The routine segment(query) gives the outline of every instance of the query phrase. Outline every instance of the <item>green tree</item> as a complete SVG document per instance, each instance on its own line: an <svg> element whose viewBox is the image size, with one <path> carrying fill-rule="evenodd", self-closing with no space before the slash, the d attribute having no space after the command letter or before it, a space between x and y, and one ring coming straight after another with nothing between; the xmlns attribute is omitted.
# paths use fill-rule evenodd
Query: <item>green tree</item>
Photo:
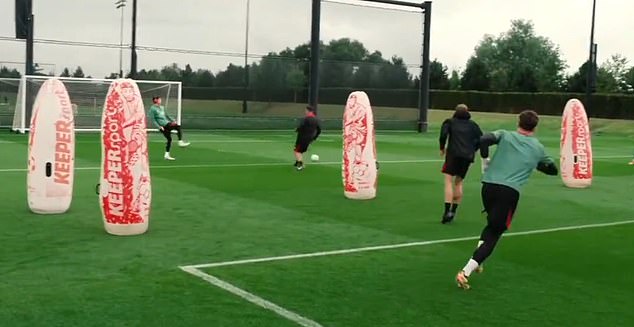
<svg viewBox="0 0 634 327"><path fill-rule="evenodd" d="M156 69L149 70L141 69L143 70L137 72L136 80L165 80L160 71Z"/></svg>
<svg viewBox="0 0 634 327"><path fill-rule="evenodd" d="M295 47L292 51L284 52L280 53L286 55L290 55L296 59L307 81L310 75L310 43L304 43ZM320 47L323 48L323 43L320 42Z"/></svg>
<svg viewBox="0 0 634 327"><path fill-rule="evenodd" d="M160 80L173 81L182 81L182 70L178 65L177 63L173 63L170 65L165 66L161 69L160 73L161 77Z"/></svg>
<svg viewBox="0 0 634 327"><path fill-rule="evenodd" d="M614 75L614 61L609 60L597 69L594 65L596 72L594 89L591 91L601 93L609 93L626 92L628 91L627 80L627 72L623 68L622 81L619 81ZM587 61L573 74L568 76L564 90L568 92L582 93L586 93L587 75L590 66Z"/></svg>
<svg viewBox="0 0 634 327"><path fill-rule="evenodd" d="M286 79L286 84L293 90L294 96L294 102L297 102L297 96L300 91L305 88L306 82L306 77L301 69L297 65L287 72Z"/></svg>
<svg viewBox="0 0 634 327"><path fill-rule="evenodd" d="M402 58L394 57L389 60L384 59L379 51L369 52L360 41L343 38L331 41L327 44L320 43L320 50L322 62L320 66L320 86L332 87L379 88L408 88L412 86L412 79ZM264 56L259 63L255 63L249 68L250 85L262 92L266 90L270 91L281 86L285 90L291 89L296 90L300 81L299 74L296 70L300 70L304 76L303 83L304 88L310 76L310 44L304 43L292 49L288 47L276 54L272 53ZM227 69L219 72L216 76L216 86L240 86L243 84L237 82L237 77L242 74L244 68L230 64ZM277 63L272 62L274 58L278 59Z"/></svg>
<svg viewBox="0 0 634 327"><path fill-rule="evenodd" d="M430 64L430 88L432 89L445 90L450 88L449 77L447 73L448 68L435 58Z"/></svg>
<svg viewBox="0 0 634 327"><path fill-rule="evenodd" d="M558 47L547 38L536 35L532 21L513 20L509 30L497 37L486 35L478 45L472 58L476 57L482 62L475 62L479 65L483 64L490 77L490 89L498 91L552 91L559 90L564 83L565 79L563 72L566 66L562 58Z"/></svg>
<svg viewBox="0 0 634 327"><path fill-rule="evenodd" d="M623 93L629 91L630 85L627 80L628 68L628 60L623 56L619 54L614 54L600 66L606 71L604 73L608 74L611 77L606 77L606 79L615 84L607 84L605 91L609 93Z"/></svg>
<svg viewBox="0 0 634 327"><path fill-rule="evenodd" d="M4 66L0 67L0 77L5 78L19 78L22 76L21 75L17 69L10 69L7 67Z"/></svg>
<svg viewBox="0 0 634 327"><path fill-rule="evenodd" d="M564 91L578 93L582 93L586 91L587 80L587 76L588 70L590 66L588 61L581 65L577 71L573 74L567 77L565 85Z"/></svg>
<svg viewBox="0 0 634 327"><path fill-rule="evenodd" d="M270 102L271 102L275 94L285 89L286 79L288 69L284 62L286 58L280 58L276 53L272 52L263 58L258 66L253 66L254 79L252 83L254 89L261 94Z"/></svg>
<svg viewBox="0 0 634 327"><path fill-rule="evenodd" d="M380 67L379 72L379 80L383 83L378 87L396 89L401 89L410 88L412 85L411 75L409 73L403 59L397 56L393 56L390 61Z"/></svg>
<svg viewBox="0 0 634 327"><path fill-rule="evenodd" d="M361 89L366 88L377 88L381 87L383 83L381 82L380 70L382 66L388 64L382 56L381 51L375 51L370 54L361 62L356 64L353 69L352 87Z"/></svg>
<svg viewBox="0 0 634 327"><path fill-rule="evenodd" d="M195 74L195 80L194 85L198 87L213 87L215 82L215 77L209 70L205 69L199 69Z"/></svg>
<svg viewBox="0 0 634 327"><path fill-rule="evenodd" d="M332 40L329 44L324 47L322 55L322 61L320 79L320 85L330 87L343 87L352 85L352 78L355 68L369 55L368 51L363 44L358 41L347 38Z"/></svg>
<svg viewBox="0 0 634 327"><path fill-rule="evenodd" d="M634 67L631 67L626 73L624 78L627 85L627 92L630 93L634 92Z"/></svg>
<svg viewBox="0 0 634 327"><path fill-rule="evenodd" d="M459 90L461 85L460 73L456 70L452 70L451 76L449 79L449 89L452 90Z"/></svg>
<svg viewBox="0 0 634 327"><path fill-rule="evenodd" d="M598 68L597 72L596 81L596 92L601 93L620 93L619 86L619 82L611 72L604 66Z"/></svg>
<svg viewBox="0 0 634 327"><path fill-rule="evenodd" d="M69 69L66 67L65 67L60 75L60 77L71 77L71 75Z"/></svg>
<svg viewBox="0 0 634 327"><path fill-rule="evenodd" d="M472 57L468 60L466 68L462 75L460 82L461 88L463 90L467 90L486 91L490 90L491 84L491 80L489 71L484 61L478 57Z"/></svg>
<svg viewBox="0 0 634 327"><path fill-rule="evenodd" d="M238 66L229 63L226 70L219 72L216 76L216 86L221 87L240 87L244 86L244 71L245 71L244 67Z"/></svg>
<svg viewBox="0 0 634 327"><path fill-rule="evenodd" d="M113 73L115 72L111 73L109 74L111 75L106 76L105 79L117 79L119 78L119 74L117 73Z"/></svg>
<svg viewBox="0 0 634 327"><path fill-rule="evenodd" d="M79 78L84 78L85 76L83 70L80 66L78 66L72 75L72 77Z"/></svg>
<svg viewBox="0 0 634 327"><path fill-rule="evenodd" d="M191 64L186 64L185 69L180 71L181 77L180 75L180 79L181 81L183 86L194 86L195 73L193 71L190 65Z"/></svg>

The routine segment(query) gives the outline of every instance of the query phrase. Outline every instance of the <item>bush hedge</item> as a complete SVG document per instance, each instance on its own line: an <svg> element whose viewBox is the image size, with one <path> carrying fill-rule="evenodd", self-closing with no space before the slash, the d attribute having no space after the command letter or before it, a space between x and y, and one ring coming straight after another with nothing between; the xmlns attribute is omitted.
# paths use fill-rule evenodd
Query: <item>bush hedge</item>
<svg viewBox="0 0 634 327"><path fill-rule="evenodd" d="M465 103L474 111L509 113L516 113L525 109L532 109L546 115L560 115L567 101L572 98L585 99L585 94L569 93L511 93L467 91L431 90L430 95L430 108L439 109L453 109L457 103ZM241 87L207 88L193 87L183 87L183 98L190 99L225 100L242 100L246 97L250 101L277 102L293 102L306 103L308 99L308 90L302 90L298 92L283 89L265 92L252 89L245 90ZM634 119L634 96L630 95L610 94L593 94L588 112L591 117L619 119ZM374 106L416 108L419 102L419 91L412 89L364 89ZM349 88L319 88L319 103L326 104L344 104L348 95L355 89Z"/></svg>

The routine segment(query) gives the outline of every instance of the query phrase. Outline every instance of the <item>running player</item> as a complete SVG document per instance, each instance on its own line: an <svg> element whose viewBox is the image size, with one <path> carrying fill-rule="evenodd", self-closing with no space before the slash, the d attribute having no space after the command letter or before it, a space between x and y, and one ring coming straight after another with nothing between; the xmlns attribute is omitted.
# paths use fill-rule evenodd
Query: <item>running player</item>
<svg viewBox="0 0 634 327"><path fill-rule="evenodd" d="M465 266L456 276L456 281L459 287L465 289L469 288L468 278L474 270L482 271L482 263L490 256L503 233L509 228L519 200L521 188L526 184L532 172L536 169L548 175L558 175L558 170L553 160L546 155L544 147L533 135L539 119L534 111L527 111L520 112L517 132L501 130L483 135L480 140L480 151L483 159L484 171L481 194L485 212L487 213L487 224L481 234L476 250ZM497 144L497 149L490 162L488 158L489 146Z"/></svg>
<svg viewBox="0 0 634 327"><path fill-rule="evenodd" d="M294 151L295 158L296 160L294 165L297 170L304 170L303 158L303 154L307 151L310 144L319 137L321 130L320 124L314 112L314 110L311 106L307 106L305 112L305 116L296 130L297 134Z"/></svg>
<svg viewBox="0 0 634 327"><path fill-rule="evenodd" d="M442 123L439 140L441 156L445 156L445 162L442 169L444 176L444 203L445 209L441 222L444 224L450 222L454 219L457 208L461 201L463 196L463 182L470 166L474 162L475 153L478 149L478 145L482 132L478 124L473 121L466 105L460 103L456 108L452 118L447 119Z"/></svg>

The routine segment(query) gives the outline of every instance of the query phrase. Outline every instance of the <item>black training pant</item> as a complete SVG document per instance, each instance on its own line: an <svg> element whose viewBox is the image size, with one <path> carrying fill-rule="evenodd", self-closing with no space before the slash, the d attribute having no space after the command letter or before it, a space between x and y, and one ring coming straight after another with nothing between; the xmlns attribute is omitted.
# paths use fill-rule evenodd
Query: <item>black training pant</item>
<svg viewBox="0 0 634 327"><path fill-rule="evenodd" d="M483 183L481 194L484 207L487 214L487 224L483 230L480 239L483 243L476 249L473 255L474 260L481 264L490 256L503 233L510 227L519 199L519 192L514 189L507 186L496 184Z"/></svg>
<svg viewBox="0 0 634 327"><path fill-rule="evenodd" d="M172 129L177 131L178 139L181 140L182 138L181 126L173 122L166 124L163 128L162 133L167 140L166 147L166 152L169 152L171 148L172 138L171 133Z"/></svg>

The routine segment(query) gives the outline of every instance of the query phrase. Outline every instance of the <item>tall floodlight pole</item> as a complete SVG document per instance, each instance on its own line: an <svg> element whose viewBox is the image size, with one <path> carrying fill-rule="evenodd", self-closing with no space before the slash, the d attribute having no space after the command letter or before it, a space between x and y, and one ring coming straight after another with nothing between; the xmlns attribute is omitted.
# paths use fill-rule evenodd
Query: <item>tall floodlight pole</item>
<svg viewBox="0 0 634 327"><path fill-rule="evenodd" d="M321 0L312 0L311 36L310 57L310 70L309 77L310 75L309 90L309 105L312 106L316 114L318 107L319 75L320 53L319 55L320 47L320 34Z"/></svg>
<svg viewBox="0 0 634 327"><path fill-rule="evenodd" d="M432 1L426 1L421 4L423 11L423 40L421 57L421 74L419 84L420 89L419 90L419 113L418 132L427 132L428 128L428 112L430 100L429 97L430 93L429 89L430 79L430 44L431 22L431 13Z"/></svg>
<svg viewBox="0 0 634 327"><path fill-rule="evenodd" d="M120 9L121 13L120 14L120 37L119 70L119 77L123 79L122 61L123 63L123 38L124 16L124 9L126 5L126 0L117 0L115 3L116 9Z"/></svg>
<svg viewBox="0 0 634 327"><path fill-rule="evenodd" d="M137 72L137 62L136 43L136 39L137 17L137 0L133 0L132 11L132 25L131 50L131 58L130 75L132 79L136 78Z"/></svg>
<svg viewBox="0 0 634 327"><path fill-rule="evenodd" d="M246 17L245 40L244 64L244 93L243 98L242 113L247 113L248 109L248 104L247 100L248 96L249 76L248 58L249 38L249 32L250 10L250 0L246 0Z"/></svg>
<svg viewBox="0 0 634 327"><path fill-rule="evenodd" d="M32 0L26 0L26 16L27 22L26 29L27 27L26 46L26 75L30 75L34 74L34 44L34 16L32 13Z"/></svg>
<svg viewBox="0 0 634 327"><path fill-rule="evenodd" d="M586 101L585 108L588 114L589 119L591 115L590 103L591 99L592 88L594 84L595 73L596 51L596 47L594 43L595 16L596 6L596 0L593 0L592 16L591 29L590 39L589 54L587 75L586 88Z"/></svg>

